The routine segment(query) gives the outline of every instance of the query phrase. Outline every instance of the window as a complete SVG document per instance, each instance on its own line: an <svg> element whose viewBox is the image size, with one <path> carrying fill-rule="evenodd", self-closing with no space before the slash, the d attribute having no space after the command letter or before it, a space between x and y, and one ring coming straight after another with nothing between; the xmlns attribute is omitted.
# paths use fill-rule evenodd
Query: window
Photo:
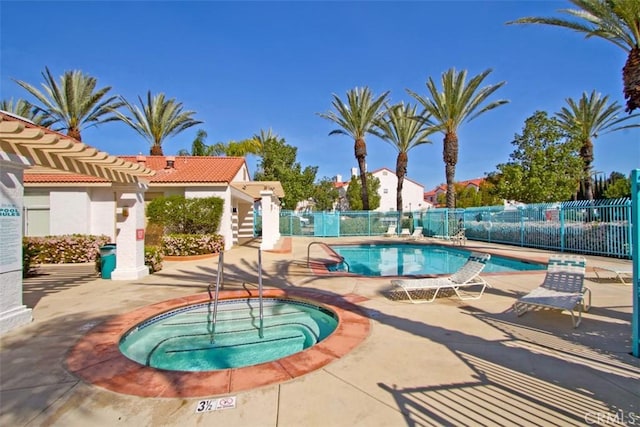
<svg viewBox="0 0 640 427"><path fill-rule="evenodd" d="M388 194L388 189L383 189L383 194Z"/></svg>

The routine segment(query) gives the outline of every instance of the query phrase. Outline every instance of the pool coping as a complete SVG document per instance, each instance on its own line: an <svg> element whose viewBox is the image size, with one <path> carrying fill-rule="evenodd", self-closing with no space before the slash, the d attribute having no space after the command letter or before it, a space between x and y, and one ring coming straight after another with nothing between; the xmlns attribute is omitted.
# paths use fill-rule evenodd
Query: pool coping
<svg viewBox="0 0 640 427"><path fill-rule="evenodd" d="M339 321L336 330L323 341L303 351L278 360L247 367L204 372L169 371L144 366L125 357L119 350L120 338L137 324L149 318L167 311L209 301L208 293L197 294L156 303L110 319L92 329L78 341L69 351L66 358L66 367L71 373L90 384L119 393L144 397L174 398L179 397L201 397L227 394L288 381L316 370L346 355L366 339L370 333L370 321L356 304L368 298L353 294L339 295L304 289L264 289L263 297L286 298L323 306L335 312ZM238 298L257 297L257 290L243 291L220 291L220 300Z"/></svg>

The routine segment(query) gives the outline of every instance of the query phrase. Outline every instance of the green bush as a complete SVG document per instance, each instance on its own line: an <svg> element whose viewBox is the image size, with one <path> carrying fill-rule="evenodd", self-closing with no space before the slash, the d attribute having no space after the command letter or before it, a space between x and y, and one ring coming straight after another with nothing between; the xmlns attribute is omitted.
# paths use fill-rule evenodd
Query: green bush
<svg viewBox="0 0 640 427"><path fill-rule="evenodd" d="M149 268L150 274L161 270L163 266L162 263L164 258L164 254L162 248L157 246L145 246L145 263Z"/></svg>
<svg viewBox="0 0 640 427"><path fill-rule="evenodd" d="M104 235L99 236L74 234L70 235L38 237L24 237L23 242L23 254L29 254L29 259L30 265L35 264L50 263L54 264L63 263L85 263L95 261L99 253L99 248L109 242L110 238ZM27 268L23 265L23 270Z"/></svg>
<svg viewBox="0 0 640 427"><path fill-rule="evenodd" d="M22 250L23 256L23 273L22 271L23 278L35 274L35 267L31 264L33 264L33 259L38 255L38 250L34 247L29 244L28 238L23 237L23 246Z"/></svg>
<svg viewBox="0 0 640 427"><path fill-rule="evenodd" d="M218 253L224 249L224 240L223 236L216 234L172 234L162 237L162 248L165 255L170 256L185 256Z"/></svg>
<svg viewBox="0 0 640 427"><path fill-rule="evenodd" d="M159 197L150 202L147 208L147 216L150 223L163 225L167 234L214 234L218 232L224 204L224 200L218 197L198 198L186 198L180 195L165 197Z"/></svg>

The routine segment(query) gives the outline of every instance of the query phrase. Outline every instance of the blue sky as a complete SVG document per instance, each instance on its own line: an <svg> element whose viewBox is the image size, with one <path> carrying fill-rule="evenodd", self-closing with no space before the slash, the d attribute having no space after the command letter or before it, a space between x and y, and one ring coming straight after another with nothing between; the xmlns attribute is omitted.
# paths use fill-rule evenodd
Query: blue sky
<svg viewBox="0 0 640 427"><path fill-rule="evenodd" d="M525 16L552 16L570 3L554 1L444 1L384 2L300 1L278 2L153 1L21 2L0 1L0 98L33 98L12 80L19 79L40 87L45 66L57 77L67 70L79 69L97 78L99 87L112 86L111 93L121 95L134 104L149 91L162 92L184 104L203 123L166 141L162 146L166 155L190 148L198 128L208 131L207 144L243 139L270 128L298 150L297 160L304 166L319 166L317 178L341 175L346 179L356 163L350 137L328 134L336 126L316 114L330 110L333 92L343 98L348 90L358 86L369 86L377 95L389 89L392 102L413 101L405 89L426 95L425 83L430 76L439 82L441 74L451 67L468 70L469 77L493 68L484 84L507 83L491 97L511 102L481 116L459 128L460 151L456 174L457 181L481 177L509 159L514 135L522 132L524 121L539 109L553 114L566 104L565 98L579 98L583 92L595 90L624 106L621 71L627 53L609 42L584 37L568 30L543 26L506 26L505 22ZM595 142L595 171L620 171L626 174L640 166L640 129L601 135ZM83 130L83 142L114 155L149 153L149 143L122 122L113 122ZM435 134L432 144L418 147L409 153L408 177L430 189L445 181L441 134ZM368 138L368 170L386 167L395 170L396 151L387 143L372 136ZM250 170L255 171L256 160L249 158Z"/></svg>

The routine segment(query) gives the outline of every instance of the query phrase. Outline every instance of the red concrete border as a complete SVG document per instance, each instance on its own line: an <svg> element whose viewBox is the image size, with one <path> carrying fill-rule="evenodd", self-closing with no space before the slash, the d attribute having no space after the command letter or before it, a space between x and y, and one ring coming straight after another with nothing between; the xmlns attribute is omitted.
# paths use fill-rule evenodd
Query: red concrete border
<svg viewBox="0 0 640 427"><path fill-rule="evenodd" d="M199 294L157 303L111 319L94 328L77 342L67 355L66 364L68 370L88 383L119 393L147 397L201 397L227 394L287 381L318 369L344 356L358 345L370 334L370 323L355 303L363 299L356 295L343 296L316 291L296 289L291 290L269 289L264 291L264 296L287 298L321 305L335 312L339 319L338 327L331 335L318 344L303 351L278 360L247 367L205 372L186 372L161 370L141 365L125 357L119 350L118 345L123 334L142 321L163 312L210 300L207 293ZM247 291L221 291L220 299L247 298ZM249 296L255 297L258 292L254 290Z"/></svg>

